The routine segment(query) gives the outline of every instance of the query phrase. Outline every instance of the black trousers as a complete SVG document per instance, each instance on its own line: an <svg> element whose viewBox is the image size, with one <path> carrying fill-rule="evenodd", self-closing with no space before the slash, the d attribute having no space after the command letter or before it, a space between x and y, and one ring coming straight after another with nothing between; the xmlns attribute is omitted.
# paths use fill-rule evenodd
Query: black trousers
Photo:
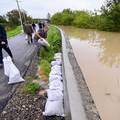
<svg viewBox="0 0 120 120"><path fill-rule="evenodd" d="M4 49L8 54L12 59L13 57L12 53L9 47L7 46L9 45L4 44L6 45L1 45L0 43L0 64L4 63L3 62L3 56L2 49Z"/></svg>

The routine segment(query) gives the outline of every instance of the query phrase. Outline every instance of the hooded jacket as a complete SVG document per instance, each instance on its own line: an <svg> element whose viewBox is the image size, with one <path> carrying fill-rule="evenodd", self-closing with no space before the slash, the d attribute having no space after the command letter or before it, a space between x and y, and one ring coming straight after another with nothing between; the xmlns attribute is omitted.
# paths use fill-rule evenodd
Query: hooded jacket
<svg viewBox="0 0 120 120"><path fill-rule="evenodd" d="M0 45L1 43L1 42L5 42L7 44L8 43L7 40L7 35L5 29L1 24L0 27Z"/></svg>

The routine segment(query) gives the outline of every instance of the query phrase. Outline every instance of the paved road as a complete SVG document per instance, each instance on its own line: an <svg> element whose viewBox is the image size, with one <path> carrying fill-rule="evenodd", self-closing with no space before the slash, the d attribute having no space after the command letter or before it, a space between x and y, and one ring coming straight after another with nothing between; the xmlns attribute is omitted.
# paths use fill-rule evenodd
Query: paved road
<svg viewBox="0 0 120 120"><path fill-rule="evenodd" d="M15 61L15 63L18 68L21 72L21 74L23 74L28 66L32 57L34 54L35 51L36 53L36 49L34 45L28 45L26 39L25 41L25 37L22 33L21 35L19 35L15 37L10 40L9 41L9 45L14 57ZM2 69L0 69L0 113L1 111L5 105L11 95L11 90L12 92L15 85L8 85L8 79L4 74L4 70ZM3 52L5 57L6 56L7 56L6 52Z"/></svg>

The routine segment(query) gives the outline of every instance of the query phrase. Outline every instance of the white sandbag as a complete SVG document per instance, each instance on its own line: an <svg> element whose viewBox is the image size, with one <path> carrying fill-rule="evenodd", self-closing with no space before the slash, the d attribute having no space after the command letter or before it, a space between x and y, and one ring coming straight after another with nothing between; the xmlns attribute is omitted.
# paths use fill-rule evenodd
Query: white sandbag
<svg viewBox="0 0 120 120"><path fill-rule="evenodd" d="M49 84L49 89L54 90L63 90L63 83L61 81L53 80L55 81L51 81Z"/></svg>
<svg viewBox="0 0 120 120"><path fill-rule="evenodd" d="M60 81L62 81L62 77L58 75L51 75L49 78L49 82L51 82L55 80Z"/></svg>
<svg viewBox="0 0 120 120"><path fill-rule="evenodd" d="M62 59L62 57L60 56L54 56L55 61L57 59Z"/></svg>
<svg viewBox="0 0 120 120"><path fill-rule="evenodd" d="M60 90L54 90L48 89L47 92L48 100L53 101L59 100L63 100L63 92Z"/></svg>
<svg viewBox="0 0 120 120"><path fill-rule="evenodd" d="M61 66L62 65L62 61L52 61L51 64L52 66L56 65Z"/></svg>
<svg viewBox="0 0 120 120"><path fill-rule="evenodd" d="M62 53L55 53L54 57L55 55L55 57L60 56L62 56Z"/></svg>
<svg viewBox="0 0 120 120"><path fill-rule="evenodd" d="M62 59L61 58L57 58L57 59L54 60L57 61L61 61L62 63Z"/></svg>
<svg viewBox="0 0 120 120"><path fill-rule="evenodd" d="M43 38L42 38L38 40L38 43L43 46L49 47L51 45Z"/></svg>
<svg viewBox="0 0 120 120"><path fill-rule="evenodd" d="M56 115L57 116L63 116L64 118L64 113L63 104L63 100L53 101L51 101L47 100L45 107L45 112L43 112L43 115L48 116Z"/></svg>
<svg viewBox="0 0 120 120"><path fill-rule="evenodd" d="M57 73L60 74L62 73L62 69L57 67L53 67L55 68L51 68L51 72L59 72L61 73Z"/></svg>
<svg viewBox="0 0 120 120"><path fill-rule="evenodd" d="M24 80L20 75L20 73L16 66L12 63L14 62L11 62L10 67L9 80L8 84L19 83L19 82L23 82Z"/></svg>
<svg viewBox="0 0 120 120"><path fill-rule="evenodd" d="M61 53L57 53L54 55L54 59L62 59L62 54Z"/></svg>
<svg viewBox="0 0 120 120"><path fill-rule="evenodd" d="M55 65L51 67L51 70L57 70L55 69L62 71L62 66Z"/></svg>
<svg viewBox="0 0 120 120"><path fill-rule="evenodd" d="M10 65L12 60L10 56L6 57L4 57L3 60L4 70L4 74L7 76L9 76L10 70Z"/></svg>
<svg viewBox="0 0 120 120"><path fill-rule="evenodd" d="M62 74L61 70L57 69L59 70L52 70L49 75L49 76L53 75L57 75L61 76Z"/></svg>

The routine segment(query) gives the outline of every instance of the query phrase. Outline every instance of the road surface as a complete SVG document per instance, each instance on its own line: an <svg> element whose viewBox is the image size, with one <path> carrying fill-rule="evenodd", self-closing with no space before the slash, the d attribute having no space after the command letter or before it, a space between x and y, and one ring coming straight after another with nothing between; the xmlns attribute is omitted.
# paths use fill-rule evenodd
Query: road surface
<svg viewBox="0 0 120 120"><path fill-rule="evenodd" d="M29 65L30 62L34 54L35 51L36 53L36 49L35 45L31 44L32 45L28 45L26 40L25 39L25 35L21 34L22 35L19 35L9 40L9 46L12 52L14 57L15 63L18 69L20 70L21 74L23 74ZM12 94L12 92L15 87L15 85L8 85L8 79L4 74L4 70L2 69L0 69L0 113L4 107L11 96ZM4 56L7 56L6 52L4 50L3 52Z"/></svg>

